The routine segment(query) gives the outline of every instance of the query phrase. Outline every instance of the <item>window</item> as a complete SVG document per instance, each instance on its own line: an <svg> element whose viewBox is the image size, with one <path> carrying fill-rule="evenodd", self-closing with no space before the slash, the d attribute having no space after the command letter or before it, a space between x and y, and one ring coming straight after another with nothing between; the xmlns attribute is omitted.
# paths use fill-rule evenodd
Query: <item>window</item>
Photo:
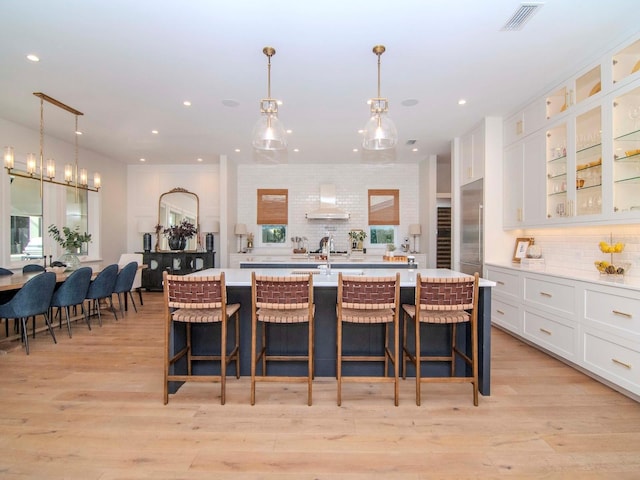
<svg viewBox="0 0 640 480"><path fill-rule="evenodd" d="M369 225L379 225L384 226L400 224L399 211L399 190L395 189L370 189L368 192L368 209Z"/></svg>
<svg viewBox="0 0 640 480"><path fill-rule="evenodd" d="M379 226L374 226L370 227L370 245L378 245L395 244L395 226L385 226L381 225Z"/></svg>
<svg viewBox="0 0 640 480"><path fill-rule="evenodd" d="M10 252L12 261L30 258L42 258L43 252L42 233L42 202L40 192L40 183L27 178L15 177L10 177L11 210L10 215Z"/></svg>
<svg viewBox="0 0 640 480"><path fill-rule="evenodd" d="M66 187L66 217L65 226L67 226L73 230L77 227L81 233L89 232L88 223L88 191L80 189L77 190L73 187ZM81 255L87 255L88 251L88 244L84 243L82 246L80 252Z"/></svg>
<svg viewBox="0 0 640 480"><path fill-rule="evenodd" d="M257 189L257 225L288 225L288 189Z"/></svg>
<svg viewBox="0 0 640 480"><path fill-rule="evenodd" d="M261 228L262 233L261 240L261 244L282 244L286 242L287 235L286 234L286 225L262 225Z"/></svg>

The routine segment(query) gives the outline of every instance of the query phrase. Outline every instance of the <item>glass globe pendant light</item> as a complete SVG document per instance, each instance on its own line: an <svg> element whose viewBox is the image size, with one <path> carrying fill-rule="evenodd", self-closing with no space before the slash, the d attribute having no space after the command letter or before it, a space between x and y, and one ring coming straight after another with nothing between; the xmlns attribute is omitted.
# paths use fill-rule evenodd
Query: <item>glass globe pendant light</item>
<svg viewBox="0 0 640 480"><path fill-rule="evenodd" d="M388 116L388 100L380 95L380 72L381 66L380 57L386 50L383 45L377 45L373 47L373 53L377 55L378 59L377 65L378 69L378 96L369 100L370 106L371 116L364 129L363 136L363 148L366 150L386 150L394 148L398 140L397 130L394 123Z"/></svg>
<svg viewBox="0 0 640 480"><path fill-rule="evenodd" d="M252 132L252 145L256 150L271 151L285 150L287 146L286 131L282 123L278 118L277 112L278 108L278 100L271 98L271 81L270 77L271 67L271 58L276 52L274 48L268 46L263 48L263 52L268 58L268 85L267 98L260 100L260 109L261 115Z"/></svg>

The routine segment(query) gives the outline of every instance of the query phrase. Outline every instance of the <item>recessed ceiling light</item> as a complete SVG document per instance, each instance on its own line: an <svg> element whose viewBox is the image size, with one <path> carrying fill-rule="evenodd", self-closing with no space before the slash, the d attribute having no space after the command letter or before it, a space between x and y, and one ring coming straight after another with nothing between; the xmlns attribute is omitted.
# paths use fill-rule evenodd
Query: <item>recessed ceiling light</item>
<svg viewBox="0 0 640 480"><path fill-rule="evenodd" d="M232 99L225 99L221 101L223 105L229 107L237 107L241 104L236 100Z"/></svg>
<svg viewBox="0 0 640 480"><path fill-rule="evenodd" d="M277 104L278 106L282 106L283 105L283 101L281 100L277 100Z"/></svg>
<svg viewBox="0 0 640 480"><path fill-rule="evenodd" d="M458 101L458 105L465 105L467 101L465 100L467 99L459 99Z"/></svg>
<svg viewBox="0 0 640 480"><path fill-rule="evenodd" d="M190 101L186 100L183 103L184 106L190 106L192 105Z"/></svg>
<svg viewBox="0 0 640 480"><path fill-rule="evenodd" d="M291 134L292 132L292 130L291 129L287 129L286 132L287 134Z"/></svg>
<svg viewBox="0 0 640 480"><path fill-rule="evenodd" d="M299 149L298 148L294 148L293 151L297 153L298 151L299 153Z"/></svg>
<svg viewBox="0 0 640 480"><path fill-rule="evenodd" d="M363 129L359 129L358 132L358 134L363 134L364 132L364 130Z"/></svg>
<svg viewBox="0 0 640 480"><path fill-rule="evenodd" d="M29 61L34 62L39 62L40 60L40 59L37 55L33 54L28 54L26 57Z"/></svg>
<svg viewBox="0 0 640 480"><path fill-rule="evenodd" d="M355 153L356 153L360 150L357 148L353 148L352 152L353 151Z"/></svg>
<svg viewBox="0 0 640 480"><path fill-rule="evenodd" d="M235 151L236 153L240 153L241 150L238 148L236 148Z"/></svg>
<svg viewBox="0 0 640 480"><path fill-rule="evenodd" d="M140 162L144 162L147 160L144 158L140 158L139 160Z"/></svg>
<svg viewBox="0 0 640 480"><path fill-rule="evenodd" d="M420 102L416 99L406 99L401 102L401 105L406 106L414 106L418 104Z"/></svg>
<svg viewBox="0 0 640 480"><path fill-rule="evenodd" d="M81 131L75 131L75 134L77 135L81 135L84 133Z"/></svg>
<svg viewBox="0 0 640 480"><path fill-rule="evenodd" d="M203 159L201 158L197 158L197 162L203 162Z"/></svg>
<svg viewBox="0 0 640 480"><path fill-rule="evenodd" d="M152 130L151 133L156 135L160 132L158 130Z"/></svg>
<svg viewBox="0 0 640 480"><path fill-rule="evenodd" d="M414 148L413 147L412 152L418 152L418 148Z"/></svg>

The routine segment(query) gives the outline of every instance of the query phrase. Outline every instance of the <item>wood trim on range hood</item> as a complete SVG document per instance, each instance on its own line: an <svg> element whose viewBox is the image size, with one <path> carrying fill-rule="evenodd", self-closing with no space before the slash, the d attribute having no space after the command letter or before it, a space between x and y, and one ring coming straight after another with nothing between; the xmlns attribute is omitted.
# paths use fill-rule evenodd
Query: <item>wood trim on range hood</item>
<svg viewBox="0 0 640 480"><path fill-rule="evenodd" d="M320 207L316 210L306 213L306 218L309 220L347 220L350 218L350 214L341 209L337 206L335 185L329 184L320 185Z"/></svg>

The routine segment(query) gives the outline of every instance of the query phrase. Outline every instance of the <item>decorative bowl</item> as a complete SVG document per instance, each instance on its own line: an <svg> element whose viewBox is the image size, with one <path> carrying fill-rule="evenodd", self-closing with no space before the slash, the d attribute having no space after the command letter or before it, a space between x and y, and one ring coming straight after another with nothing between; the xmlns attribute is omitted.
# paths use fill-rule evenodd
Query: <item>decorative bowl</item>
<svg viewBox="0 0 640 480"><path fill-rule="evenodd" d="M47 267L47 271L53 272L57 275L64 273L67 267L65 266L59 266L55 267Z"/></svg>
<svg viewBox="0 0 640 480"><path fill-rule="evenodd" d="M631 263L627 262L623 262L615 264L605 261L595 261L594 263L596 268L601 275L614 276L623 276L628 272L631 267Z"/></svg>

